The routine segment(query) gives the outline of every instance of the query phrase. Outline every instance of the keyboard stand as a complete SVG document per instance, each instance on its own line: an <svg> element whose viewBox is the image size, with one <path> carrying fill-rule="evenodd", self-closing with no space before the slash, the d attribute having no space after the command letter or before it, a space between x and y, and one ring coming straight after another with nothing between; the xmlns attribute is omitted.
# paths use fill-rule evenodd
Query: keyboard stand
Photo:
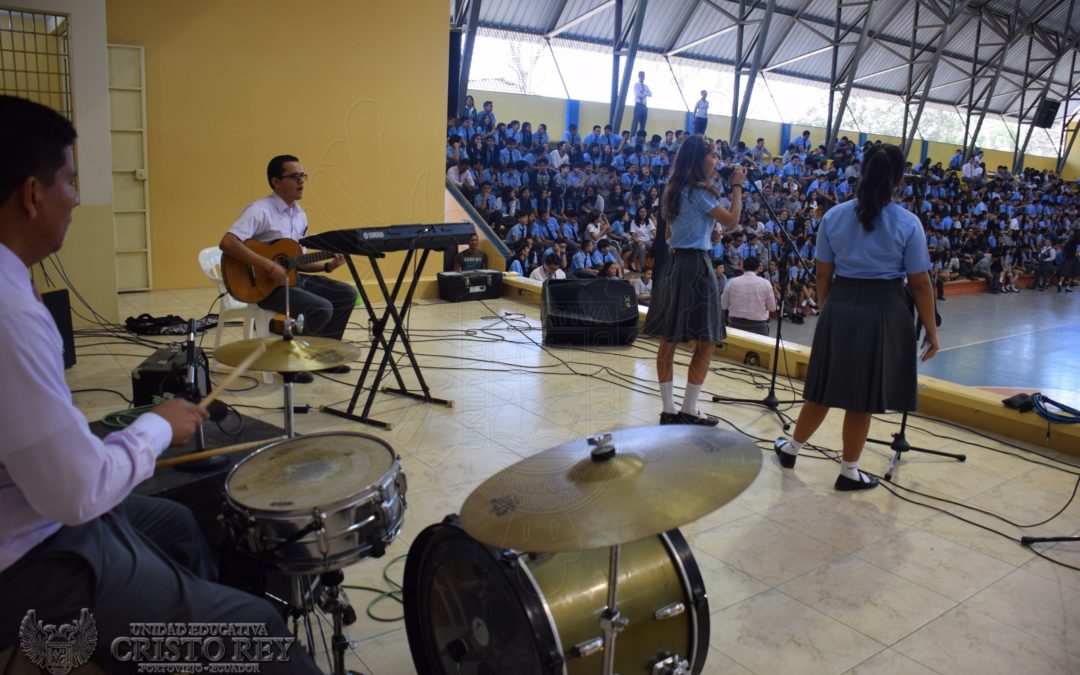
<svg viewBox="0 0 1080 675"><path fill-rule="evenodd" d="M380 290L387 302L381 317L377 316L351 256L346 256L347 263L369 318L373 339L349 404L345 411L327 407L321 409L326 413L388 430L392 428L391 423L372 418L370 414L379 386L389 366L398 387L384 387L382 392L412 398L420 401L453 407L453 401L437 398L432 395L420 369L407 334L405 322L430 249L423 248L419 255L406 292L399 309L396 303L416 252L415 244L408 249L391 292L388 288L377 261L386 255L371 249L363 253L369 260ZM421 392L409 391L393 356L393 350L399 339L404 348L407 358L419 384ZM361 393L367 387L368 394L361 413L354 415ZM375 358L381 352L382 356L369 387L365 386L374 365ZM388 340L385 334L386 328L393 325Z"/></svg>

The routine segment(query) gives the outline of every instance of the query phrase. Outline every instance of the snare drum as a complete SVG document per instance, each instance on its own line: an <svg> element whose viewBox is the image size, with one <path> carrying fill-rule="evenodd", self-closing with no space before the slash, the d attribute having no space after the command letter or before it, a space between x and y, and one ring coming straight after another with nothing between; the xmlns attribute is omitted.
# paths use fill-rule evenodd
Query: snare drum
<svg viewBox="0 0 1080 675"><path fill-rule="evenodd" d="M225 527L238 550L282 572L293 574L314 574L340 569L365 557L380 557L400 532L405 510L406 481L397 456L388 444L373 436L355 433L322 433L281 441L261 448L237 464L226 479Z"/></svg>
<svg viewBox="0 0 1080 675"><path fill-rule="evenodd" d="M488 547L467 536L453 515L421 532L409 549L404 576L405 622L416 671L433 675L507 673L518 675L592 675L602 671L602 635L597 621L606 604L609 549L532 556ZM623 675L667 675L701 673L709 643L709 610L703 580L688 545L677 529L620 547L617 609L630 622L615 643L615 671Z"/></svg>

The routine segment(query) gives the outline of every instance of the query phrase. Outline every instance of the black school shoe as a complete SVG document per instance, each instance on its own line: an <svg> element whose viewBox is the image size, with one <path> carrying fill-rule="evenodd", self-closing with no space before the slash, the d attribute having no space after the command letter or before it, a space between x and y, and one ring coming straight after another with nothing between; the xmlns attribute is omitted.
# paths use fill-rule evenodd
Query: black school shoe
<svg viewBox="0 0 1080 675"><path fill-rule="evenodd" d="M351 367L347 365L339 365L334 367L321 370L320 372L330 374L346 374L351 372Z"/></svg>
<svg viewBox="0 0 1080 675"><path fill-rule="evenodd" d="M784 451L781 449L781 445L787 440L783 438L779 438L774 441L774 450L782 467L788 469L793 469L796 463L797 456Z"/></svg>
<svg viewBox="0 0 1080 675"><path fill-rule="evenodd" d="M878 478L867 475L860 472L861 477L865 475L866 481L860 480L853 480L842 474L838 475L834 486L837 491L855 491L871 489L878 486L879 482Z"/></svg>
<svg viewBox="0 0 1080 675"><path fill-rule="evenodd" d="M716 427L720 419L709 415L700 415L691 413L687 413L680 411L677 415L678 421L674 423L689 425L696 425Z"/></svg>
<svg viewBox="0 0 1080 675"><path fill-rule="evenodd" d="M659 424L663 425L680 424L678 419L679 413L671 413L661 412L660 417Z"/></svg>

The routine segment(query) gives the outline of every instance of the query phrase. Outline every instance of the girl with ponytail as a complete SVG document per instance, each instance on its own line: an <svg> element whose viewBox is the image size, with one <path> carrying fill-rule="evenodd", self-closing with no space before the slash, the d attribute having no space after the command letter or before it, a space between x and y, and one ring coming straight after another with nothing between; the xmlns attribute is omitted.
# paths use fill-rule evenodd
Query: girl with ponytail
<svg viewBox="0 0 1080 675"><path fill-rule="evenodd" d="M916 335L904 288L905 277L920 319L927 330L922 346L922 362L932 357L938 349L933 290L928 271L931 267L924 231L919 218L892 200L903 181L904 156L898 147L879 143L866 152L855 198L826 212L817 235L816 274L821 314L816 327L803 397L805 401L792 438L778 438L773 446L781 466L793 469L800 449L824 420L831 407L845 409L843 428L843 461L834 488L844 491L869 489L877 486L879 480L858 470L858 462L867 436L872 414L888 411L914 411L917 406L917 370Z"/></svg>

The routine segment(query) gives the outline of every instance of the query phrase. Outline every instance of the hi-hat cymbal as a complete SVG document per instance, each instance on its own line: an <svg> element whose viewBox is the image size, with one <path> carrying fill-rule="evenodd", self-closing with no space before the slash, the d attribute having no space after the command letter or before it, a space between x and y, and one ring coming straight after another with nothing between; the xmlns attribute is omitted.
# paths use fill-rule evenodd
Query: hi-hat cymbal
<svg viewBox="0 0 1080 675"><path fill-rule="evenodd" d="M734 499L754 480L762 464L761 452L749 438L735 432L685 425L621 429L599 438L579 439L539 453L501 471L477 487L465 501L460 516L463 529L478 541L496 547L534 553L552 553L606 547L647 538L696 520ZM606 459L596 459L598 445L603 449L614 447L614 454Z"/></svg>
<svg viewBox="0 0 1080 675"><path fill-rule="evenodd" d="M244 340L221 346L214 353L214 358L221 363L232 366L236 366L261 345L265 345L266 351L253 362L249 369L282 373L316 371L345 364L359 357L360 350L351 344L327 338L300 336L294 336L289 339L274 335L269 337Z"/></svg>

